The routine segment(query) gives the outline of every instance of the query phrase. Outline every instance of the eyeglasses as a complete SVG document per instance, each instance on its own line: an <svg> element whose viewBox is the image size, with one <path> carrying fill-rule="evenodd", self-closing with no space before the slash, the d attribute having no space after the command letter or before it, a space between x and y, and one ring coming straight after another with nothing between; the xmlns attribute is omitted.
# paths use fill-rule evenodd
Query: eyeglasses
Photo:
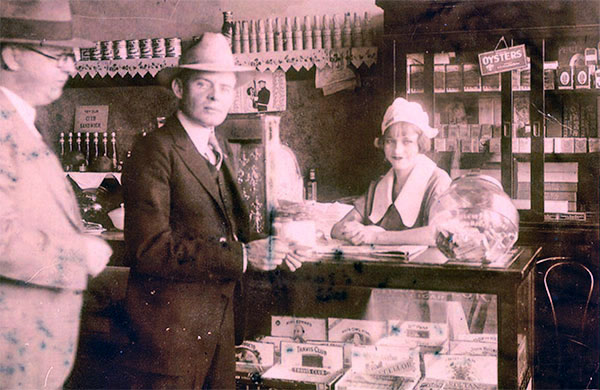
<svg viewBox="0 0 600 390"><path fill-rule="evenodd" d="M57 56L46 53L36 49L30 46L23 46L28 50L37 53L47 58L53 59L53 60L57 61L57 63L59 67L63 67L70 62L75 62L75 55L72 53L62 53L58 55Z"/></svg>

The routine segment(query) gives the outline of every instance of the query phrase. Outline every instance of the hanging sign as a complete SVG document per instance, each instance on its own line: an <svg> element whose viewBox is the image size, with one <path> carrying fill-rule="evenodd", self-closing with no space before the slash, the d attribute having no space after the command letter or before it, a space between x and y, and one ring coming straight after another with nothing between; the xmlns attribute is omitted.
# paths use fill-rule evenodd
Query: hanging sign
<svg viewBox="0 0 600 390"><path fill-rule="evenodd" d="M527 68L527 59L525 45L520 45L478 54L481 73L482 76Z"/></svg>
<svg viewBox="0 0 600 390"><path fill-rule="evenodd" d="M74 126L74 132L107 132L108 113L109 105L100 105L98 106L77 106L76 108Z"/></svg>

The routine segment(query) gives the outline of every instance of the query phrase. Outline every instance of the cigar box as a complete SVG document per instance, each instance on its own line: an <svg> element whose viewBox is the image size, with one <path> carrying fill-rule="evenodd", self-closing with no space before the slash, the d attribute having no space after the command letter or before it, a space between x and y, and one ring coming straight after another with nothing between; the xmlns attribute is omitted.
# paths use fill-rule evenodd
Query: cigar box
<svg viewBox="0 0 600 390"><path fill-rule="evenodd" d="M332 318L328 318L328 341L336 341L358 345L370 345L374 344L385 335L387 330L386 327L387 325L385 321L376 321L349 319Z"/></svg>
<svg viewBox="0 0 600 390"><path fill-rule="evenodd" d="M448 350L449 330L448 324L444 323L436 323L412 321L388 320L387 331L388 336L380 339L377 345L399 346L413 348L420 348L421 352L444 353Z"/></svg>
<svg viewBox="0 0 600 390"><path fill-rule="evenodd" d="M272 316L271 321L271 336L290 337L297 342L305 342L311 340L318 340L323 341L327 340L326 321L325 319L312 318L305 318L286 316Z"/></svg>
<svg viewBox="0 0 600 390"><path fill-rule="evenodd" d="M280 389L302 389L327 390L332 389L335 382L343 373L343 348L339 346L327 346L302 343L282 342L281 347L281 363L275 365L265 372L262 376L264 386Z"/></svg>
<svg viewBox="0 0 600 390"><path fill-rule="evenodd" d="M480 356L497 356L497 344L491 343L480 342L472 341L449 341L449 353L455 355Z"/></svg>
<svg viewBox="0 0 600 390"><path fill-rule="evenodd" d="M573 80L575 89L591 89L591 78L590 69L586 66L582 67L577 67L573 68Z"/></svg>
<svg viewBox="0 0 600 390"><path fill-rule="evenodd" d="M423 357L425 370L424 377L416 388L423 390L428 389L479 389L492 390L497 388L497 358L492 356L477 356L426 354Z"/></svg>
<svg viewBox="0 0 600 390"><path fill-rule="evenodd" d="M353 349L352 356L352 366L336 384L336 390L400 389L405 390L413 389L421 375L419 352L415 349L380 346L358 346Z"/></svg>
<svg viewBox="0 0 600 390"><path fill-rule="evenodd" d="M242 373L257 372L262 373L275 364L275 346L269 343L254 341L244 341L242 344L235 347L236 372Z"/></svg>

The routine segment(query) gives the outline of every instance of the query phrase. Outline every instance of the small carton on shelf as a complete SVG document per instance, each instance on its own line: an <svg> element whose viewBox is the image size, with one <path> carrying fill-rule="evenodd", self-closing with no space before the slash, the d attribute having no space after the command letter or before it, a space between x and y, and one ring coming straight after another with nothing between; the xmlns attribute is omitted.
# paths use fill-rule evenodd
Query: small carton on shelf
<svg viewBox="0 0 600 390"><path fill-rule="evenodd" d="M586 153L588 152L587 143L587 138L575 138L574 141L574 152L577 153Z"/></svg>
<svg viewBox="0 0 600 390"><path fill-rule="evenodd" d="M561 67L563 68L558 68L557 73L558 90L559 89L573 89L573 68L571 67Z"/></svg>
<svg viewBox="0 0 600 390"><path fill-rule="evenodd" d="M570 137L558 137L560 138L555 138L555 142L554 149L555 153L574 153L575 149L574 144L574 138Z"/></svg>
<svg viewBox="0 0 600 390"><path fill-rule="evenodd" d="M491 75L487 75L482 77L482 90L488 92L493 92L500 91L501 89L501 75L499 74L495 74Z"/></svg>
<svg viewBox="0 0 600 390"><path fill-rule="evenodd" d="M419 354L416 349L380 346L361 346L354 349L352 355L352 366L335 385L335 390L356 390L385 389L412 390L421 376Z"/></svg>
<svg viewBox="0 0 600 390"><path fill-rule="evenodd" d="M463 65L463 88L465 92L480 92L482 89L482 85L480 73L479 68L477 64L467 63Z"/></svg>
<svg viewBox="0 0 600 390"><path fill-rule="evenodd" d="M493 390L497 389L497 368L498 362L496 357L490 356L441 355L431 354L425 354L423 358L425 370L424 378L417 384L417 389L421 390L438 389L476 389Z"/></svg>
<svg viewBox="0 0 600 390"><path fill-rule="evenodd" d="M409 66L409 93L424 93L424 66L420 64L414 64Z"/></svg>
<svg viewBox="0 0 600 390"><path fill-rule="evenodd" d="M544 153L554 153L554 142L555 138L544 138Z"/></svg>
<svg viewBox="0 0 600 390"><path fill-rule="evenodd" d="M590 68L586 66L581 67L577 67L573 68L573 80L575 89L591 89L591 77L592 73L590 72Z"/></svg>
<svg viewBox="0 0 600 390"><path fill-rule="evenodd" d="M333 383L340 377L343 372L343 348L340 346L330 346L288 342L282 342L281 347L281 363L273 366L262 375L263 384L267 387L271 387L279 389L332 389Z"/></svg>
<svg viewBox="0 0 600 390"><path fill-rule="evenodd" d="M446 92L462 92L463 88L462 65L445 65L446 69Z"/></svg>
<svg viewBox="0 0 600 390"><path fill-rule="evenodd" d="M519 153L531 153L531 138L527 137L520 137L522 138L517 138L518 142L518 149Z"/></svg>
<svg viewBox="0 0 600 390"><path fill-rule="evenodd" d="M305 342L309 340L316 340L323 341L327 340L326 321L325 319L312 318L305 318L286 316L272 316L271 321L271 336L290 337L297 342Z"/></svg>
<svg viewBox="0 0 600 390"><path fill-rule="evenodd" d="M433 78L434 86L434 92L437 93L444 93L445 91L445 81L446 77L445 72L445 65L441 64L443 65L436 64L435 66L434 64L434 80Z"/></svg>
<svg viewBox="0 0 600 390"><path fill-rule="evenodd" d="M600 152L600 138L589 138L588 141L588 148L589 152Z"/></svg>

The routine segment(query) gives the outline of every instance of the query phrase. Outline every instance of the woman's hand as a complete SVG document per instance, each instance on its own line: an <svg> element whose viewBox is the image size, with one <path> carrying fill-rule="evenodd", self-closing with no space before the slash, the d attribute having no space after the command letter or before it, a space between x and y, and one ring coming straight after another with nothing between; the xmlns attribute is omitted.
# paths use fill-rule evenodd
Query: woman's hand
<svg viewBox="0 0 600 390"><path fill-rule="evenodd" d="M377 236L386 230L376 225L364 225L358 222L353 221L345 225L342 234L342 238L350 242L354 245L375 244L377 240Z"/></svg>

